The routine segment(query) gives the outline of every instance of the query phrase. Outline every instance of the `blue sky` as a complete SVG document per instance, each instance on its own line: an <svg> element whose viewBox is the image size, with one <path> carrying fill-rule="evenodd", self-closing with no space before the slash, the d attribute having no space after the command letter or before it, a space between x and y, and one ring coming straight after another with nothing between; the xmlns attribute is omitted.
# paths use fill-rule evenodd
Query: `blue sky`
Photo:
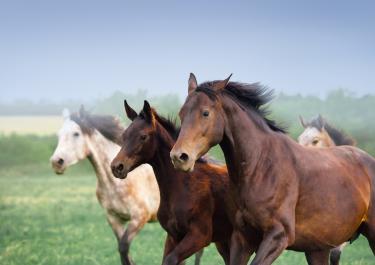
<svg viewBox="0 0 375 265"><path fill-rule="evenodd" d="M273 0L251 1L76 1L29 1L0 1L0 102L23 98L38 100L44 98L58 101L70 98L79 99L91 99L108 95L117 90L130 93L138 89L147 89L150 94L176 93L182 96L186 95L188 73L195 72L199 82L208 80L225 78L228 74L233 73L233 80L247 82L260 82L279 91L323 96L330 90L342 87L360 94L375 93L375 1L285 1Z"/></svg>

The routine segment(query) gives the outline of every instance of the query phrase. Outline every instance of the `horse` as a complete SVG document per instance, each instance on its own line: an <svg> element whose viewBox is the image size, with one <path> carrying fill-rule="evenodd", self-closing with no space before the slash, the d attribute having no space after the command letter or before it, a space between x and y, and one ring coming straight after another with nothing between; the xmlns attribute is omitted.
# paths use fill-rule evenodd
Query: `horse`
<svg viewBox="0 0 375 265"><path fill-rule="evenodd" d="M305 252L306 259L310 265L327 264L330 250L353 238L360 232L366 237L375 255L375 159L360 149L350 146L341 146L329 148L307 148L297 143L287 135L284 129L266 115L270 112L263 106L271 101L272 91L258 83L250 84L235 82L229 82L230 76L226 79L202 83L198 85L195 76L191 74L188 83L188 95L179 113L181 121L181 130L178 138L169 155L176 169L187 171L193 170L197 159L206 153L212 146L219 144L223 151L234 192L231 193L238 206L234 230L243 238L232 243L230 264L246 264L250 247L246 239L257 237L256 254L250 265L268 265L278 258L285 249Z"/></svg>
<svg viewBox="0 0 375 265"><path fill-rule="evenodd" d="M304 146L325 147L339 146L344 145L348 145L355 146L356 144L355 140L343 132L343 131L336 128L329 123L320 115L309 122L304 121L300 115L300 122L304 129L303 133L298 137L298 142Z"/></svg>
<svg viewBox="0 0 375 265"><path fill-rule="evenodd" d="M300 122L304 130L300 135L298 139L299 144L310 147L330 147L344 145L349 145L353 146L356 144L355 140L346 134L342 131L333 126L325 119L319 114L317 117L308 122L304 121L304 119L299 115ZM340 256L344 248L347 244L347 241L335 249L331 250L330 257L330 265L339 265Z"/></svg>
<svg viewBox="0 0 375 265"><path fill-rule="evenodd" d="M231 236L232 226L229 218L231 211L231 205L226 196L229 180L225 166L211 163L202 158L197 161L196 167L192 172L188 173L175 170L169 158L170 151L175 142L179 130L173 122L159 115L152 109L147 101L144 102L143 110L138 114L124 101L127 116L132 122L123 134L123 142L121 150L114 159L111 165L113 173L118 179L124 179L128 177L128 172L143 163L149 163L153 167L160 191L161 200L158 215L158 219L162 227L167 232L162 265L175 265L180 264L191 255L201 250L212 242L216 244L217 249L227 265L229 261L229 241Z"/></svg>
<svg viewBox="0 0 375 265"><path fill-rule="evenodd" d="M64 123L58 133L58 144L50 160L54 171L58 174L63 174L66 169L84 159L88 158L94 168L97 178L96 196L100 205L105 209L107 220L113 231L118 241L118 247L122 265L129 265L134 264L129 255L129 249L133 238L137 235L147 222L152 222L157 221L157 212L160 202L160 197L157 183L151 166L146 164L141 165L133 170L126 181L121 181L113 177L111 172L110 163L115 155L120 149L119 145L123 128L114 116L94 115L90 114L81 107L80 112L71 114L66 109L63 114L64 118ZM127 222L128 224L126 229L123 228Z"/></svg>

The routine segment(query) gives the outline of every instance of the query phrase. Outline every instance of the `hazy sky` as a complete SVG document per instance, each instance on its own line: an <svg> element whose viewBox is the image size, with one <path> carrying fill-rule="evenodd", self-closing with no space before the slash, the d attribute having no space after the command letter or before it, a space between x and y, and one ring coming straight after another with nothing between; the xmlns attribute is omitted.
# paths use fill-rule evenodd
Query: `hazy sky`
<svg viewBox="0 0 375 265"><path fill-rule="evenodd" d="M95 98L111 94L115 89L130 93L140 88L147 89L151 94L166 93L177 93L182 96L186 95L188 73L195 72L199 82L214 79L221 79L233 72L233 80L248 82L259 81L281 92L324 95L328 90L343 87L361 94L375 92L375 1L308 1L270 0L248 1L122 1L67 0L59 1L5 0L0 2L0 101L7 101L20 98L37 100L44 98L58 100L70 98Z"/></svg>

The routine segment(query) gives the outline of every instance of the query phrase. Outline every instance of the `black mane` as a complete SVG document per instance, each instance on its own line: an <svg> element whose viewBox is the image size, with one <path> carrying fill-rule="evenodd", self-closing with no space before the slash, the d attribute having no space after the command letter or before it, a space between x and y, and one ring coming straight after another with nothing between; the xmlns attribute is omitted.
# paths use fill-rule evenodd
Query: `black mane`
<svg viewBox="0 0 375 265"><path fill-rule="evenodd" d="M78 124L82 130L83 133L90 135L96 130L100 132L103 136L109 140L118 144L121 144L121 135L124 129L120 124L119 120L116 117L108 115L96 115L84 112L84 114L74 113L70 115L71 120L72 120Z"/></svg>
<svg viewBox="0 0 375 265"><path fill-rule="evenodd" d="M333 141L337 146L344 145L350 145L354 146L356 144L354 139L349 136L344 132L341 130L336 128L327 122L327 120L323 118L319 117L317 117L310 121L307 125L307 126L316 128L320 131L324 128Z"/></svg>
<svg viewBox="0 0 375 265"><path fill-rule="evenodd" d="M152 111L155 118L161 125L170 135L174 140L177 140L180 130L180 128L177 124L175 119L169 118L171 117L166 118L160 115L153 109Z"/></svg>
<svg viewBox="0 0 375 265"><path fill-rule="evenodd" d="M249 111L254 112L259 115L256 116L252 115L256 120L259 125L264 125L264 121L271 130L284 133L286 132L285 128L277 124L275 121L268 118L267 117L270 113L264 105L270 102L273 98L273 90L269 90L267 87L263 86L259 83L254 83L250 84L235 82L229 82L221 93L230 97L243 109L250 115ZM204 93L214 100L218 99L217 98L218 94L213 88L214 84L220 81L212 81L200 84L195 91Z"/></svg>

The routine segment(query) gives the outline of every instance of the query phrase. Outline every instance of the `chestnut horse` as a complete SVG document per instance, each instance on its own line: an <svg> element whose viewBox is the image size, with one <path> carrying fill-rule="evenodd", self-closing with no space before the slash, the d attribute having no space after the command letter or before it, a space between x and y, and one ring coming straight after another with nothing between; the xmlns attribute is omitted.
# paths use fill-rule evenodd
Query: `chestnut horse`
<svg viewBox="0 0 375 265"><path fill-rule="evenodd" d="M143 163L148 163L152 165L160 190L161 200L158 212L158 219L161 225L167 232L162 265L177 265L193 254L208 246L211 242L215 242L217 248L227 265L229 261L229 242L232 230L232 226L228 217L230 213L230 200L226 198L229 179L226 166L213 164L199 159L194 170L188 173L175 170L169 158L170 151L175 142L179 129L175 127L174 123L160 116L150 106L146 100L143 109L139 115L125 102L125 107L127 115L132 122L123 134L123 145L121 150L112 162L112 171L117 178L124 179L132 169Z"/></svg>
<svg viewBox="0 0 375 265"><path fill-rule="evenodd" d="M298 143L304 146L315 147L330 147L344 145L348 145L355 146L355 140L348 136L343 131L336 128L329 123L319 114L317 117L308 122L304 121L304 120L300 115L300 120L302 127L303 125L304 130L298 138ZM330 257L330 265L338 265L343 248L347 245L347 241L335 249L331 250Z"/></svg>
<svg viewBox="0 0 375 265"><path fill-rule="evenodd" d="M286 249L304 251L309 264L328 264L329 250L351 239L361 232L367 238L371 248L375 254L375 159L360 149L349 146L326 148L307 148L300 145L285 134L283 129L277 126L275 122L267 118L264 105L270 101L271 92L258 84L248 84L229 82L229 78L219 81L208 82L198 85L195 76L191 74L189 80L188 96L179 113L182 122L180 134L171 152L171 158L176 168L186 171L193 170L196 160L203 155L214 145L220 144L224 154L234 191L232 195L239 207L236 217L235 231L239 229L243 238L232 243L231 264L246 264L241 262L247 258L249 248L246 239L258 237L256 255L250 264L255 265L270 265Z"/></svg>
<svg viewBox="0 0 375 265"><path fill-rule="evenodd" d="M63 110L64 122L62 127L58 133L58 144L50 160L53 168L57 174L63 174L66 169L82 160L88 158L94 168L97 178L96 195L99 203L106 210L106 218L114 233L118 241L118 245L122 264L129 265L134 264L129 255L129 249L133 238L137 235L147 222L156 221L156 214L159 206L160 198L159 192L156 180L151 166L146 164L134 169L129 175L129 178L125 181L121 181L113 177L109 163L120 149L121 135L123 128L115 117L102 115L93 115L86 112L82 107L79 113L70 114L68 110ZM123 226L128 223L127 229Z"/></svg>

